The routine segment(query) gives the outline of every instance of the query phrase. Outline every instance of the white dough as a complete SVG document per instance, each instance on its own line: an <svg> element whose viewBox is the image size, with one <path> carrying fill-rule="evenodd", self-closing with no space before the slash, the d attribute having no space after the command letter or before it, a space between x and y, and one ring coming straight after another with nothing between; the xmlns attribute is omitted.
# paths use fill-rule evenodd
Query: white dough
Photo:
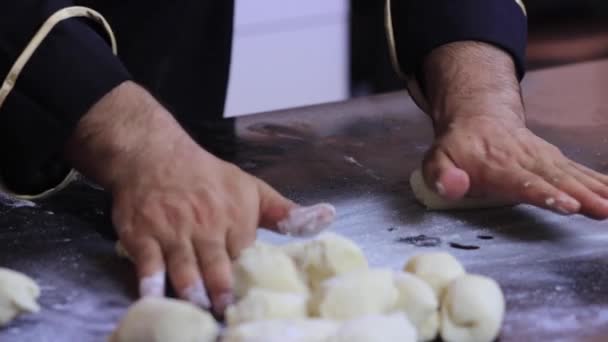
<svg viewBox="0 0 608 342"><path fill-rule="evenodd" d="M345 322L335 334L329 338L326 342L415 342L417 338L416 330L412 325L404 313L395 313L388 315L381 315L365 316Z"/></svg>
<svg viewBox="0 0 608 342"><path fill-rule="evenodd" d="M219 325L209 313L185 301L156 297L148 297L140 300L130 308L111 337L109 342L215 342L219 334Z"/></svg>
<svg viewBox="0 0 608 342"><path fill-rule="evenodd" d="M238 325L228 329L221 341L224 342L326 342L327 338L332 335L337 331L339 324L333 321L314 319L309 319L305 320L272 320L252 322Z"/></svg>
<svg viewBox="0 0 608 342"><path fill-rule="evenodd" d="M428 341L435 340L439 333L440 325L440 312L436 311L419 327L418 331L419 341Z"/></svg>
<svg viewBox="0 0 608 342"><path fill-rule="evenodd" d="M225 315L226 321L229 326L255 321L275 319L293 319L306 318L307 314L307 306L308 294L277 292L265 289L254 288L249 290L246 296L237 303L227 308Z"/></svg>
<svg viewBox="0 0 608 342"><path fill-rule="evenodd" d="M251 288L261 288L280 292L297 293L308 293L308 289L298 274L296 267L292 259L283 252L277 247L258 242L254 245L244 250L243 250L239 258L235 261L233 269L234 279L234 290L237 298L243 298Z"/></svg>
<svg viewBox="0 0 608 342"><path fill-rule="evenodd" d="M487 342L494 341L498 336L503 320L505 308L505 301L499 285L492 279L477 275L465 275L452 282L447 288L442 299L441 318L441 335L443 340L447 342Z"/></svg>
<svg viewBox="0 0 608 342"><path fill-rule="evenodd" d="M370 270L366 269L350 272L324 281L314 293L310 302L309 311L311 315L327 319L346 320L366 315L384 314L390 311L394 306L399 295L393 281L393 271L387 270Z"/></svg>
<svg viewBox="0 0 608 342"><path fill-rule="evenodd" d="M438 334L439 322L438 314L439 306L439 302L432 288L424 281L414 275L403 272L396 272L394 276L395 285L399 293L399 296L395 306L395 310L404 312L418 331L418 336L421 341L427 341L434 340Z"/></svg>
<svg viewBox="0 0 608 342"><path fill-rule="evenodd" d="M349 239L333 233L323 233L313 240L303 241L287 244L281 247L294 261L298 269L306 280L310 288L314 290L326 279L358 269L368 269L368 264L367 259L359 247Z"/></svg>
<svg viewBox="0 0 608 342"><path fill-rule="evenodd" d="M0 268L0 327L8 323L18 316L23 313L33 313L38 312L40 308L36 300L40 295L40 290L37 284L29 277L21 273L5 268Z"/></svg>
<svg viewBox="0 0 608 342"><path fill-rule="evenodd" d="M416 169L410 177L410 185L414 195L417 200L426 207L431 210L447 210L470 209L475 209L499 207L510 205L513 204L508 201L498 199L480 198L463 198L459 200L449 200L442 197L433 190L429 188L424 180L421 169Z"/></svg>
<svg viewBox="0 0 608 342"><path fill-rule="evenodd" d="M433 252L418 255L411 258L405 266L404 270L417 276L429 284L435 293L437 298L441 298L442 291L451 281L463 275L465 271L462 265L454 257L447 253L443 252Z"/></svg>

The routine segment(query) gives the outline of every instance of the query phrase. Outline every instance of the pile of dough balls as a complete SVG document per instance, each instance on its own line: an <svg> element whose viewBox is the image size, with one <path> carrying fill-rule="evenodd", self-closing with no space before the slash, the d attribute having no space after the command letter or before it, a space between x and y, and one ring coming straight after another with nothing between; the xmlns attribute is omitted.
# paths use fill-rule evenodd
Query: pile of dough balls
<svg viewBox="0 0 608 342"><path fill-rule="evenodd" d="M425 321L420 319L421 325L416 325L424 340L432 339L438 331L443 341L450 342L473 342L494 341L498 336L501 328L505 310L505 302L503 294L498 284L492 279L479 275L467 274L461 264L451 255L441 252L418 255L410 259L405 266L403 270L424 281L433 292L434 297L439 303L439 316L436 312ZM402 305L407 311L418 310L421 306L417 304L411 305ZM420 317L413 313L409 317ZM417 293L409 290L410 294ZM423 297L418 296L418 300Z"/></svg>
<svg viewBox="0 0 608 342"><path fill-rule="evenodd" d="M111 338L110 342L163 342L167 341L236 342L402 342L432 341L439 336L446 342L491 342L498 336L503 318L505 306L502 292L496 282L483 276L467 274L461 264L448 253L431 253L415 256L409 260L402 271L369 268L367 260L359 247L350 240L332 233L324 233L313 239L277 246L259 242L244 251L233 265L236 302L227 308L225 315L226 327L222 333L219 325L210 314L184 301L159 298L142 299L130 309Z"/></svg>
<svg viewBox="0 0 608 342"><path fill-rule="evenodd" d="M465 269L455 258L446 253L430 253L418 255L409 260L402 271L383 269L371 269L361 249L353 242L336 234L324 233L314 239L276 246L258 242L244 252L234 265L237 302L226 310L227 328L223 335L223 342L293 341L300 342L324 342L431 341L440 336L445 342L492 341L496 339L501 328L505 307L503 295L496 281L483 276L466 274Z"/></svg>
<svg viewBox="0 0 608 342"><path fill-rule="evenodd" d="M40 309L36 299L40 296L40 290L36 282L24 274L5 268L0 268L0 327L4 326L20 315L26 313L37 313Z"/></svg>

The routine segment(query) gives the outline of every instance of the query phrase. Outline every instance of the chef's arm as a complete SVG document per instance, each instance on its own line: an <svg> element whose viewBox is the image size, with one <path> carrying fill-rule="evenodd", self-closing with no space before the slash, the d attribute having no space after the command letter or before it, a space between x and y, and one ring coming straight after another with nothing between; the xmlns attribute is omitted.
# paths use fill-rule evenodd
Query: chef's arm
<svg viewBox="0 0 608 342"><path fill-rule="evenodd" d="M433 0L429 1L415 0L388 0L386 10L386 25L393 63L397 71L407 82L408 89L413 98L422 109L431 115L432 109L429 105L429 89L434 90L438 85L434 81L446 81L429 75L440 68L435 65L438 59L444 66L455 60L471 69L480 67L479 62L486 62L490 68L479 73L481 78L470 77L468 81L474 89L476 82L484 82L486 78L494 78L498 81L509 80L506 85L511 86L509 79L521 80L525 71L525 53L527 37L527 24L525 8L521 0ZM492 58L498 57L496 71L492 65ZM458 85L450 85L454 88Z"/></svg>
<svg viewBox="0 0 608 342"><path fill-rule="evenodd" d="M74 5L70 0L21 0L0 2L0 82L3 82L0 94L0 183L3 192L22 197L34 197L46 193L61 184L65 184L66 177L73 174L70 166L64 157L64 150L79 121L99 99L131 77L121 62L114 54L116 46L111 29L101 16L94 11L82 8L66 8Z"/></svg>
<svg viewBox="0 0 608 342"><path fill-rule="evenodd" d="M394 0L388 11L395 45L394 55L396 63L408 81L410 90L417 101L433 119L435 134L434 142L423 158L422 167L426 185L448 200L458 200L465 196L498 198L514 203L527 203L566 215L580 214L599 219L606 219L608 215L606 176L589 169L567 158L558 148L534 134L526 126L519 81L523 77L526 40L526 18L523 3L512 0L464 0L400 1Z"/></svg>

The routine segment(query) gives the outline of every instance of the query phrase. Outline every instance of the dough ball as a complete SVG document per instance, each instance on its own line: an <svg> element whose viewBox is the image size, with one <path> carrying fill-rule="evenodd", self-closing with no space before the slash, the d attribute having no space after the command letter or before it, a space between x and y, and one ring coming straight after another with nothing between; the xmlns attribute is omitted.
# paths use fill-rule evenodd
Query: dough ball
<svg viewBox="0 0 608 342"><path fill-rule="evenodd" d="M234 291L237 298L243 298L251 288L261 288L279 292L300 293L307 293L308 289L298 274L297 270L293 261L277 247L258 242L256 242L253 246L243 250L239 258L235 261L233 269L234 279Z"/></svg>
<svg viewBox="0 0 608 342"><path fill-rule="evenodd" d="M381 315L365 316L345 322L340 328L337 333L328 339L327 342L415 342L417 338L416 330L404 313L395 313L388 315Z"/></svg>
<svg viewBox="0 0 608 342"><path fill-rule="evenodd" d="M439 322L438 316L439 304L438 300L432 288L424 281L414 275L403 272L397 272L394 276L395 285L399 294L395 308L396 310L404 312L407 316L412 324L416 327L420 340L425 341L434 340L438 334Z"/></svg>
<svg viewBox="0 0 608 342"><path fill-rule="evenodd" d="M140 300L130 307L110 339L111 342L194 342L215 342L219 334L219 325L210 314L187 302L173 299L165 298L148 297Z"/></svg>
<svg viewBox="0 0 608 342"><path fill-rule="evenodd" d="M309 311L312 315L327 319L346 320L366 315L384 314L390 311L394 306L399 295L393 281L393 272L389 270L372 270L366 269L350 272L324 281L314 293L309 304Z"/></svg>
<svg viewBox="0 0 608 342"><path fill-rule="evenodd" d="M255 288L249 290L246 296L237 303L227 308L225 315L227 324L230 326L253 321L276 319L293 319L306 318L307 314L307 305L308 295L299 293L289 293L277 292L265 289Z"/></svg>
<svg viewBox="0 0 608 342"><path fill-rule="evenodd" d="M463 266L458 261L458 260L449 254L444 252L435 252L417 255L411 258L405 266L405 271L412 273L428 283L434 291L437 297L440 298L443 290L451 281L459 277L465 273Z"/></svg>
<svg viewBox="0 0 608 342"><path fill-rule="evenodd" d="M0 327L8 323L18 316L23 313L34 313L39 312L40 308L36 300L40 295L40 290L37 284L29 277L21 273L5 268L0 268Z"/></svg>
<svg viewBox="0 0 608 342"><path fill-rule="evenodd" d="M465 275L452 282L447 288L442 299L441 318L441 335L444 341L449 342L487 342L494 341L498 336L504 316L505 304L503 294L498 284L492 279L477 275Z"/></svg>
<svg viewBox="0 0 608 342"><path fill-rule="evenodd" d="M311 289L315 289L325 280L357 269L368 268L368 263L366 258L360 248L352 241L339 235L332 233L324 233L312 240L292 243L282 246L283 250L293 259L298 269L306 280Z"/></svg>
<svg viewBox="0 0 608 342"><path fill-rule="evenodd" d="M339 325L333 321L313 319L305 320L272 320L252 322L230 327L224 335L221 342L326 342L327 338L336 332Z"/></svg>
<svg viewBox="0 0 608 342"><path fill-rule="evenodd" d="M430 210L447 210L470 209L489 208L511 205L514 204L506 200L487 198L464 198L457 200L449 200L442 197L433 190L429 188L424 180L421 169L416 169L410 177L410 185L414 195L418 202L419 202Z"/></svg>
<svg viewBox="0 0 608 342"><path fill-rule="evenodd" d="M440 312L436 311L420 326L418 328L418 336L420 341L430 341L435 340L439 333L440 325Z"/></svg>

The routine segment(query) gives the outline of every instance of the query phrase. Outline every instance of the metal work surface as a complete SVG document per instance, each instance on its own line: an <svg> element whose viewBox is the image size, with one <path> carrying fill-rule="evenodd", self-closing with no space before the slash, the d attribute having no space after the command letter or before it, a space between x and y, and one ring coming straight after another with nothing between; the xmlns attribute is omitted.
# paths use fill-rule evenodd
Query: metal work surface
<svg viewBox="0 0 608 342"><path fill-rule="evenodd" d="M246 170L266 180L290 197L304 204L327 201L338 207L339 215L333 229L354 239L364 250L373 266L400 268L410 255L442 248L456 255L469 271L492 276L502 285L507 301L507 313L500 341L608 341L608 224L579 217L564 217L527 206L451 213L427 212L415 202L408 185L409 174L417 166L433 135L429 121L402 92L335 104L250 116L238 120L238 163ZM42 313L21 318L0 332L0 341L103 341L136 294L136 281L129 264L115 256L112 242L98 233L111 231L108 215L108 196L81 183L32 207L15 205L6 200L0 207L0 265L22 271L34 277L42 287ZM608 172L608 62L596 62L531 73L524 83L530 125L538 134L561 147L570 157L600 171ZM262 231L261 237L278 243L287 239Z"/></svg>

